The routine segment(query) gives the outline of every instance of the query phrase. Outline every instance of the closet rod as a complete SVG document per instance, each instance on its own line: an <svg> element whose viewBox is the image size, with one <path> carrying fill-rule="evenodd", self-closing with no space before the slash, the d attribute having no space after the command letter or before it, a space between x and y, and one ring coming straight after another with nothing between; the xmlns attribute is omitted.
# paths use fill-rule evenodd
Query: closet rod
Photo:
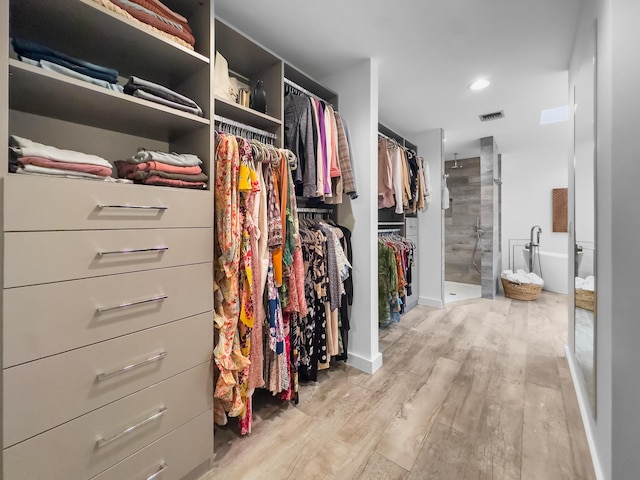
<svg viewBox="0 0 640 480"><path fill-rule="evenodd" d="M329 208L316 208L304 207L301 207L297 208L298 213L324 213L329 214L333 213L333 209Z"/></svg>
<svg viewBox="0 0 640 480"><path fill-rule="evenodd" d="M402 230L397 228L395 229L379 229L378 231L378 235L389 233L400 233L401 231Z"/></svg>
<svg viewBox="0 0 640 480"><path fill-rule="evenodd" d="M220 123L230 126L239 128L249 132L255 133L272 139L276 139L277 137L275 134L238 122L226 118L218 115L214 115L214 121Z"/></svg>
<svg viewBox="0 0 640 480"><path fill-rule="evenodd" d="M300 92L308 96L312 97L316 99L332 106L333 107L330 103L326 100L304 88L294 82L290 80L285 77L284 80L285 85L287 85Z"/></svg>
<svg viewBox="0 0 640 480"><path fill-rule="evenodd" d="M385 138L389 140L391 140L397 143L399 141L396 139L386 135L381 132L378 131L378 136Z"/></svg>
<svg viewBox="0 0 640 480"><path fill-rule="evenodd" d="M378 132L378 136L381 137L382 137L388 140L400 148L404 149L406 152L408 149L408 148L401 145L399 140L395 138L390 137L380 132Z"/></svg>

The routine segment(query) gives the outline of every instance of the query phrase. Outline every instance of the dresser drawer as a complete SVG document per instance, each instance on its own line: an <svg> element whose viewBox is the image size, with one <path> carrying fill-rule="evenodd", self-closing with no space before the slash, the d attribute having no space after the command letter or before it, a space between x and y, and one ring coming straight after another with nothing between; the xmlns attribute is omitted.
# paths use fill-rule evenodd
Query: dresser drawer
<svg viewBox="0 0 640 480"><path fill-rule="evenodd" d="M85 415L4 450L4 478L14 480L54 479L77 480L87 480L98 474L206 411L212 408L212 374L210 361ZM122 434L129 429L129 433Z"/></svg>
<svg viewBox="0 0 640 480"><path fill-rule="evenodd" d="M213 346L212 314L209 312L51 357L9 368L4 370L4 445L9 446L116 400L211 359Z"/></svg>
<svg viewBox="0 0 640 480"><path fill-rule="evenodd" d="M213 192L162 187L50 178L25 175L8 175L4 180L4 205L11 206L4 211L4 231L59 230L121 229L135 228L213 227ZM131 207L153 207L149 208L135 208Z"/></svg>
<svg viewBox="0 0 640 480"><path fill-rule="evenodd" d="M213 228L194 228L189 229L135 230L52 232L11 232L5 234L4 279L5 288L22 286L69 280L198 263L212 262L213 258Z"/></svg>
<svg viewBox="0 0 640 480"><path fill-rule="evenodd" d="M213 306L212 286L213 282L212 263L200 264L48 284L6 289L4 293L4 348L3 352L5 368L162 324L212 310Z"/></svg>
<svg viewBox="0 0 640 480"><path fill-rule="evenodd" d="M151 478L155 480L180 480L193 470L192 469L208 460L213 454L213 414L211 409L204 413L109 469L95 477L91 480L147 480ZM155 473L157 477L152 477Z"/></svg>

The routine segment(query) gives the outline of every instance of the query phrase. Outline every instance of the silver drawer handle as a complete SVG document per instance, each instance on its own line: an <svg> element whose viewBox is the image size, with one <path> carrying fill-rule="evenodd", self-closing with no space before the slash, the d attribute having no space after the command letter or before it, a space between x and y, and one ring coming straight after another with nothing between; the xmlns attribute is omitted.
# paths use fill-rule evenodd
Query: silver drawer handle
<svg viewBox="0 0 640 480"><path fill-rule="evenodd" d="M129 205L107 204L98 204L97 206L102 209L107 208L135 209L158 210L164 211L170 208L166 206L158 206L136 205Z"/></svg>
<svg viewBox="0 0 640 480"><path fill-rule="evenodd" d="M150 252L161 252L166 251L170 248L166 246L160 246L162 247L157 247L142 249L126 249L114 251L99 251L98 254L99 256L119 254L139 253Z"/></svg>
<svg viewBox="0 0 640 480"><path fill-rule="evenodd" d="M154 480L158 478L168 467L166 463L164 462L162 462L158 471L147 478L147 480Z"/></svg>
<svg viewBox="0 0 640 480"><path fill-rule="evenodd" d="M167 299L168 295L165 294L143 300L125 303L119 305L107 307L101 307L96 309L96 313L102 313L113 310L120 309L143 304L148 303L161 301Z"/></svg>
<svg viewBox="0 0 640 480"><path fill-rule="evenodd" d="M96 447L99 448L103 447L123 437L148 424L162 417L168 408L163 406L155 413L146 419L134 425L127 428L121 432L110 437L109 438L99 437L96 442Z"/></svg>
<svg viewBox="0 0 640 480"><path fill-rule="evenodd" d="M96 381L100 382L108 378L129 372L130 371L160 360L167 356L168 352L163 351L143 361L133 364L128 365L124 367L108 372L100 373L96 375Z"/></svg>

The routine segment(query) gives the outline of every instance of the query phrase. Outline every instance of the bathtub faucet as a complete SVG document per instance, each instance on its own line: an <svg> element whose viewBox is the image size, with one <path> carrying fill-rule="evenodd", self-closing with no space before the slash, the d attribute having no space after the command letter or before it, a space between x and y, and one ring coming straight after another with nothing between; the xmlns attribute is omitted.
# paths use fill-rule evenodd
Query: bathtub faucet
<svg viewBox="0 0 640 480"><path fill-rule="evenodd" d="M531 228L530 237L530 245L531 247L535 246L539 246L540 241L541 227L537 225L536 225ZM534 233L537 232L536 241L534 244Z"/></svg>

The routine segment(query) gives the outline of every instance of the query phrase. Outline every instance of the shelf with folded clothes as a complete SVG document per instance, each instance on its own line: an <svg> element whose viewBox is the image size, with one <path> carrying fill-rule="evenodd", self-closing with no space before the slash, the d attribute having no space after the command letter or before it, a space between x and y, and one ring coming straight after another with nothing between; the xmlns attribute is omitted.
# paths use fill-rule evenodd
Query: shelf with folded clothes
<svg viewBox="0 0 640 480"><path fill-rule="evenodd" d="M111 182L138 183L148 185L185 188L203 190L207 188L209 177L203 169L203 161L198 155L190 153L176 153L138 148L135 153L131 152L122 160L108 160L98 155L67 149L61 149L56 146L38 142L27 138L11 134L9 140L9 171L18 174L35 174L49 177L97 180Z"/></svg>
<svg viewBox="0 0 640 480"><path fill-rule="evenodd" d="M211 125L208 119L143 99L117 92L54 72L20 62L14 59L9 59L10 82L10 108L16 110L144 137L163 140L176 138Z"/></svg>
<svg viewBox="0 0 640 480"><path fill-rule="evenodd" d="M274 133L281 127L282 121L276 118L241 105L219 97L215 97L215 112L216 114L229 119Z"/></svg>
<svg viewBox="0 0 640 480"><path fill-rule="evenodd" d="M183 2L185 6L192 5L189 9L193 19L192 29L196 40L195 52L150 29L140 21L125 17L109 9L110 0L57 0L53 2L44 2L40 0L21 0L11 3L11 36L35 41L91 62L115 68L124 76L137 75L171 87L179 84L204 69L208 70L210 62L210 38L208 25L201 26L210 15L208 3L196 0Z"/></svg>

